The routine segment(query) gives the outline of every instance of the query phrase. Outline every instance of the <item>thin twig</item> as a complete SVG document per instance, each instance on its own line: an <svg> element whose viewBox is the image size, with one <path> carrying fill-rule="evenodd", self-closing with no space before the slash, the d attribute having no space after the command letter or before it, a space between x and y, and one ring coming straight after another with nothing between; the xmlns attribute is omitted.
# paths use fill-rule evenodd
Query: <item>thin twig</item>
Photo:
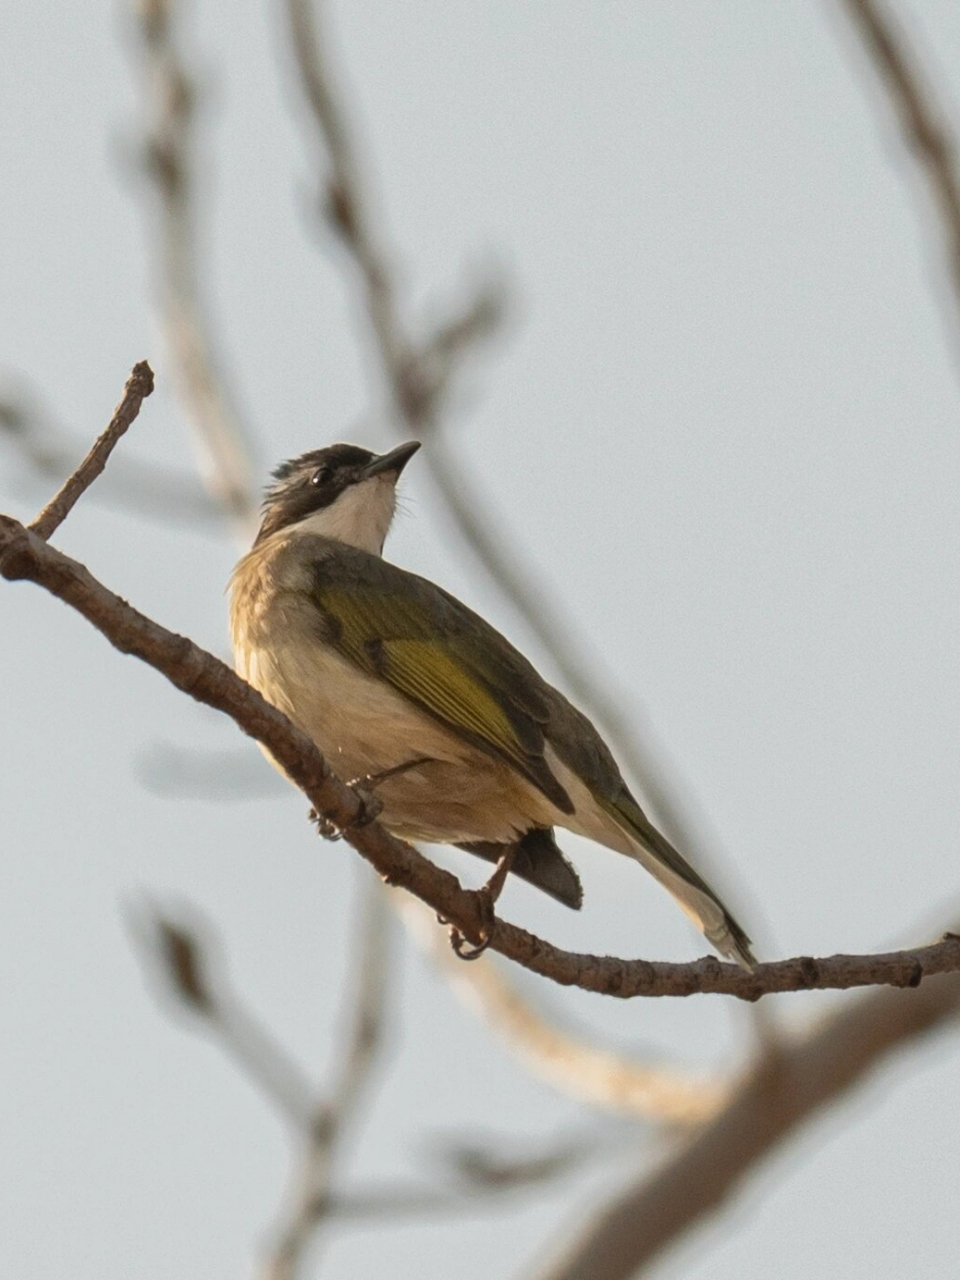
<svg viewBox="0 0 960 1280"><path fill-rule="evenodd" d="M200 1019L211 1034L296 1130L305 1128L313 1110L311 1084L293 1060L231 989L222 966L218 964L216 939L210 924L173 920L152 905L131 916L132 933L151 969L162 979L163 989L182 1007Z"/></svg>
<svg viewBox="0 0 960 1280"><path fill-rule="evenodd" d="M946 243L956 301L960 306L960 174L958 170L957 147L928 83L904 33L892 15L879 0L843 0L844 6L872 61L898 118L906 142L920 160L938 211Z"/></svg>
<svg viewBox="0 0 960 1280"><path fill-rule="evenodd" d="M93 495L96 501L168 523L210 524L222 518L222 513L192 472L124 456L113 461L106 482L97 485ZM35 398L0 392L0 440L7 441L33 474L33 479L55 480L72 471L85 445L51 421L51 415L36 403Z"/></svg>
<svg viewBox="0 0 960 1280"><path fill-rule="evenodd" d="M723 992L751 1002L769 993L875 985L916 986L928 975L960 971L960 937L948 936L941 942L910 950L873 955L839 955L822 959L802 957L761 965L749 973L709 957L685 965L568 953L512 924L497 920L490 932L482 897L375 823L367 821L362 800L332 773L313 741L214 656L143 615L96 580L85 567L51 547L11 517L0 514L0 574L9 580L33 580L79 612L122 651L138 656L195 699L225 713L265 747L313 805L379 873L384 880L418 896L476 946L489 937L491 949L558 983L622 998Z"/></svg>
<svg viewBox="0 0 960 1280"><path fill-rule="evenodd" d="M747 1176L815 1114L848 1094L888 1056L960 1014L960 980L957 976L939 978L913 993L885 991L863 995L809 1034L781 1046L779 1052L764 1060L716 1119L685 1143L656 1170L630 1182L561 1245L552 1260L532 1266L527 1274L542 1280L629 1280L701 1219L718 1211Z"/></svg>
<svg viewBox="0 0 960 1280"><path fill-rule="evenodd" d="M192 159L195 89L177 51L170 0L140 0L138 29L144 54L150 121L143 159L158 202L155 272L164 334L184 403L201 445L205 484L239 529L247 533L255 526L257 512L251 454L252 433L246 428L237 405L228 395L200 294L191 191L194 179Z"/></svg>
<svg viewBox="0 0 960 1280"><path fill-rule="evenodd" d="M287 13L293 39L293 49L303 89L312 114L320 128L330 164L324 212L340 234L357 265L360 281L365 293L367 312L392 393L406 421L421 424L426 403L416 380L416 356L400 322L388 258L374 232L366 201L360 194L359 163L346 117L342 112L326 59L323 33L309 0L287 0Z"/></svg>
<svg viewBox="0 0 960 1280"><path fill-rule="evenodd" d="M518 1184L505 1184L453 1190L402 1184L394 1185L361 1187L331 1201L330 1215L340 1224L358 1223L367 1227L371 1221L379 1222L394 1219L434 1218L443 1215L465 1215L471 1212L488 1211L491 1203L516 1193ZM534 1187L548 1181L546 1176L539 1180L519 1185Z"/></svg>
<svg viewBox="0 0 960 1280"><path fill-rule="evenodd" d="M143 400L152 393L154 386L153 373L147 361L140 361L134 366L124 388L124 393L106 429L96 441L87 455L53 498L48 502L29 527L38 537L47 540L55 533L84 492L103 471L114 448L139 413Z"/></svg>
<svg viewBox="0 0 960 1280"><path fill-rule="evenodd" d="M485 1207L493 1197L537 1187L558 1180L609 1148L610 1143L580 1135L572 1139L556 1141L543 1149L521 1156L505 1156L499 1151L461 1143L450 1145L446 1151L448 1171L460 1184L453 1188L441 1188L401 1182L354 1186L343 1196L332 1196L329 1213L341 1221L362 1221L372 1219L421 1216L443 1213L462 1213Z"/></svg>

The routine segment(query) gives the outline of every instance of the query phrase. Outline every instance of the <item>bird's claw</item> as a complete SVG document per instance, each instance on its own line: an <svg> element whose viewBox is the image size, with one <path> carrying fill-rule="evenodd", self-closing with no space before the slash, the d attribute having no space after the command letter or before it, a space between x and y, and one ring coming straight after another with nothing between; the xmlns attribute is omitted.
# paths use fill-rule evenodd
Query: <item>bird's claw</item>
<svg viewBox="0 0 960 1280"><path fill-rule="evenodd" d="M344 829L340 827L329 818L319 813L315 808L310 808L308 815L308 820L316 825L318 833L322 838L332 842L338 841L343 837Z"/></svg>
<svg viewBox="0 0 960 1280"><path fill-rule="evenodd" d="M378 778L373 775L364 775L363 777L352 779L345 784L351 790L359 802L360 808L357 816L350 825L354 827L362 827L370 824L379 816L383 809L383 803L373 790Z"/></svg>
<svg viewBox="0 0 960 1280"><path fill-rule="evenodd" d="M345 784L354 794L359 804L357 815L346 826L341 826L326 816L318 813L315 809L311 809L308 816L310 821L317 825L318 834L327 841L335 842L343 838L348 830L364 827L374 821L382 811L383 805L377 796L364 785L372 780L366 775L365 777L351 780Z"/></svg>
<svg viewBox="0 0 960 1280"><path fill-rule="evenodd" d="M495 870L485 885L472 893L477 904L480 921L479 930L479 942L471 947L462 933L455 925L450 925L450 943L454 952L461 960L472 961L478 959L489 947L497 924L495 905L501 893L515 856L516 846L509 846L498 860ZM449 923L438 916L438 922L445 924Z"/></svg>
<svg viewBox="0 0 960 1280"><path fill-rule="evenodd" d="M479 935L479 942L471 945L457 926L450 925L450 945L455 954L462 960L473 961L482 956L489 946L494 934L497 922L494 908L496 897L486 885L472 893L476 901L480 918ZM448 924L437 916L441 923Z"/></svg>
<svg viewBox="0 0 960 1280"><path fill-rule="evenodd" d="M455 927L451 927L450 938L451 947L458 958L465 961L474 961L481 957L488 948L490 939L486 938L479 944L475 946L468 945L466 939Z"/></svg>

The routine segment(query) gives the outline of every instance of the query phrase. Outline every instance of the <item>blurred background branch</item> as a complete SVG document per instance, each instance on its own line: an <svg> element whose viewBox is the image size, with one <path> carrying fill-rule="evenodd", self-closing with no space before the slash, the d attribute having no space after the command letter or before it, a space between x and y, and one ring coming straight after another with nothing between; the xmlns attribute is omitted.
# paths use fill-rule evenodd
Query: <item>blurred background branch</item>
<svg viewBox="0 0 960 1280"><path fill-rule="evenodd" d="M222 956L223 949L210 922L201 919L195 907L178 911L175 917L150 904L142 904L130 913L131 932L158 995L177 1012L186 1012L220 1043L223 1050L275 1106L282 1118L298 1132L309 1128L314 1090L306 1076L228 983Z"/></svg>
<svg viewBox="0 0 960 1280"><path fill-rule="evenodd" d="M915 993L881 991L860 996L816 1027L779 1044L777 1051L763 1060L731 1097L727 1106L657 1166L630 1181L557 1248L551 1261L532 1264L526 1273L537 1280L625 1280L642 1273L661 1252L704 1218L727 1206L741 1183L795 1131L857 1086L890 1055L903 1050L941 1025L955 1020L960 1010L960 978L953 974L935 979Z"/></svg>
<svg viewBox="0 0 960 1280"><path fill-rule="evenodd" d="M182 400L197 439L205 485L243 538L251 537L258 521L255 488L258 472L253 452L254 434L245 421L223 373L223 359L215 350L213 333L201 295L192 189L195 182L193 159L193 124L198 94L179 52L173 33L174 7L170 0L139 0L138 25L142 55L142 82L148 113L147 135L142 152L144 170L150 181L156 207L153 235L148 236L160 318L166 345L172 357L174 376L179 380Z"/></svg>
<svg viewBox="0 0 960 1280"><path fill-rule="evenodd" d="M956 307L960 308L960 176L958 172L957 145L945 115L938 105L932 85L893 10L881 0L841 0L868 57L873 65L884 93L898 121L907 147L916 157L925 176L941 228Z"/></svg>
<svg viewBox="0 0 960 1280"><path fill-rule="evenodd" d="M268 1251L261 1273L264 1280L294 1280L301 1273L309 1249L314 1252L319 1228L332 1215L335 1192L334 1175L343 1157L343 1146L358 1123L383 1047L390 1004L389 993L391 921L382 888L375 876L364 874L361 886L361 913L354 933L358 952L353 967L353 992L348 1004L348 1028L328 1094L316 1103L306 1125L299 1171L292 1201L273 1247Z"/></svg>

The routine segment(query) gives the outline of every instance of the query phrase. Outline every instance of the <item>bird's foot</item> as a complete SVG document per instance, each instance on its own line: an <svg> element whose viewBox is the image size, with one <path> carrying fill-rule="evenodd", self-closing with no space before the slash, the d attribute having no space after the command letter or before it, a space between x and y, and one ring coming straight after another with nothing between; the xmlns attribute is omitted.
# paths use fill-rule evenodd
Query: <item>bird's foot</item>
<svg viewBox="0 0 960 1280"><path fill-rule="evenodd" d="M500 857L493 873L485 885L473 892L480 920L479 932L480 941L472 946L456 926L450 925L450 941L452 949L459 958L468 961L476 960L487 950L493 937L497 923L495 905L501 893L514 858L516 846L509 846Z"/></svg>
<svg viewBox="0 0 960 1280"><path fill-rule="evenodd" d="M471 944L457 926L450 925L449 936L451 948L458 958L467 961L474 961L484 954L491 942L497 924L494 908L494 902L484 887L471 893L477 904L479 919L479 942Z"/></svg>
<svg viewBox="0 0 960 1280"><path fill-rule="evenodd" d="M341 839L348 828L360 828L374 821L383 810L383 803L375 793L376 788L386 780L422 764L431 763L433 758L420 756L378 772L361 775L344 783L354 794L360 803L358 815L345 827L341 827L322 815L318 815L315 809L310 809L309 820L317 824L319 834L327 840L334 841Z"/></svg>
<svg viewBox="0 0 960 1280"><path fill-rule="evenodd" d="M383 809L383 803L371 788L376 784L376 779L366 776L348 781L346 785L353 793L359 802L360 808L357 816L350 825L355 828L367 826L378 817Z"/></svg>
<svg viewBox="0 0 960 1280"><path fill-rule="evenodd" d="M365 827L374 821L382 811L383 805L379 798L365 785L369 779L365 777L360 779L353 779L345 784L353 793L359 804L357 815L346 826L340 826L328 817L317 813L316 809L311 809L308 816L310 821L316 824L320 837L332 842L342 839L347 830Z"/></svg>

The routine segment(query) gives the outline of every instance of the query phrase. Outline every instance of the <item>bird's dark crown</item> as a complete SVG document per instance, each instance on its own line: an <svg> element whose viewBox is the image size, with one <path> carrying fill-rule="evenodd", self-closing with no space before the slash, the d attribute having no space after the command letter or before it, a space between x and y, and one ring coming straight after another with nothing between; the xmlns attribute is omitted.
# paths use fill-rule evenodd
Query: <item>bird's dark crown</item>
<svg viewBox="0 0 960 1280"><path fill-rule="evenodd" d="M369 451L354 445L343 443L338 443L327 447L306 452L297 457L280 463L271 474L276 483L267 490L266 498L268 502L272 495L282 493L285 481L301 473L314 471L326 466L333 472L343 468L354 470L364 466L370 462L375 455Z"/></svg>
<svg viewBox="0 0 960 1280"><path fill-rule="evenodd" d="M262 505L263 517L257 541L301 520L333 503L345 489L361 478L361 471L377 456L367 450L350 444L338 443L325 448L310 451L279 464L273 472L274 483L266 489Z"/></svg>

